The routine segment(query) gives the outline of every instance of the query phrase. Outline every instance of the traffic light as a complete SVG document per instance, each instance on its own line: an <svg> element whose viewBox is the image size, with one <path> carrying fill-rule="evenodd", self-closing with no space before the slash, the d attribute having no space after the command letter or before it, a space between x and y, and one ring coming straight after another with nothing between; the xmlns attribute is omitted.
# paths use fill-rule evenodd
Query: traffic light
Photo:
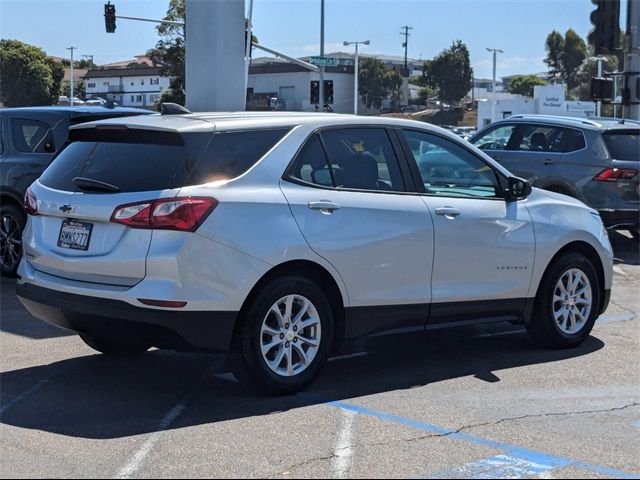
<svg viewBox="0 0 640 480"><path fill-rule="evenodd" d="M320 85L319 81L311 81L310 84L310 103L315 105L319 104L319 85Z"/></svg>
<svg viewBox="0 0 640 480"><path fill-rule="evenodd" d="M591 0L596 7L590 15L591 22L594 26L588 36L589 43L594 47L595 55L604 55L617 54L620 40L619 37L620 29L619 25L620 5L620 0Z"/></svg>
<svg viewBox="0 0 640 480"><path fill-rule="evenodd" d="M614 96L614 80L610 78L594 77L591 80L591 87L590 91L591 99L595 101L609 101L613 100Z"/></svg>
<svg viewBox="0 0 640 480"><path fill-rule="evenodd" d="M107 33L114 33L116 29L116 7L109 2L104 5L105 28Z"/></svg>
<svg viewBox="0 0 640 480"><path fill-rule="evenodd" d="M324 80L324 98L325 104L329 104L330 105L334 103L334 84L333 80Z"/></svg>

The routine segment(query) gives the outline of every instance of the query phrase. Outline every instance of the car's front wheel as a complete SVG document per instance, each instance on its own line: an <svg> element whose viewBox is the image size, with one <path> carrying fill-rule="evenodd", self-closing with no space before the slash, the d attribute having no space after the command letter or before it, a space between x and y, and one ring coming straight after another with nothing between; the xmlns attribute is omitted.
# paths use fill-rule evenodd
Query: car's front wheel
<svg viewBox="0 0 640 480"><path fill-rule="evenodd" d="M12 204L0 205L0 266L2 275L6 276L15 277L22 253L22 234L26 221L26 216L20 208Z"/></svg>
<svg viewBox="0 0 640 480"><path fill-rule="evenodd" d="M295 275L277 278L265 285L251 301L240 321L230 358L230 365L235 376L248 387L265 393L278 395L291 394L304 388L314 379L326 358L333 339L333 315L328 299L321 288L312 280Z"/></svg>
<svg viewBox="0 0 640 480"><path fill-rule="evenodd" d="M80 338L90 347L98 352L109 355L137 355L145 352L151 347L143 342L138 341L96 337L84 334L80 334Z"/></svg>
<svg viewBox="0 0 640 480"><path fill-rule="evenodd" d="M532 317L527 325L527 330L536 343L542 346L556 348L566 348L578 346L588 337L599 314L600 292L596 271L590 260L581 254L572 252L564 255L555 260L543 277L536 299Z"/></svg>

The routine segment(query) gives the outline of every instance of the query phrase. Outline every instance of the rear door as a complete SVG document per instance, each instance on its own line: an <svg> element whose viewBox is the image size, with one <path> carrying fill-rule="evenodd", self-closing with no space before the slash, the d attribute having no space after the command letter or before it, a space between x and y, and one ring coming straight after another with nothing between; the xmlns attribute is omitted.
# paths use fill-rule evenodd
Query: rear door
<svg viewBox="0 0 640 480"><path fill-rule="evenodd" d="M71 142L32 187L32 193L37 198L38 214L31 217L24 235L24 250L29 263L37 270L68 279L119 286L132 286L144 278L146 258L152 235L152 230L132 228L109 221L115 209L122 205L175 196L182 185L180 172L203 148L210 135L202 134L188 147L179 133L137 130L102 130L90 128L71 131ZM103 183L78 182L79 177Z"/></svg>
<svg viewBox="0 0 640 480"><path fill-rule="evenodd" d="M349 323L350 335L355 336L386 328L423 325L427 317L433 256L433 225L427 209L418 195L406 193L405 178L386 128L341 128L327 130L308 139L281 185L297 223L311 248L335 267L346 284L353 317Z"/></svg>

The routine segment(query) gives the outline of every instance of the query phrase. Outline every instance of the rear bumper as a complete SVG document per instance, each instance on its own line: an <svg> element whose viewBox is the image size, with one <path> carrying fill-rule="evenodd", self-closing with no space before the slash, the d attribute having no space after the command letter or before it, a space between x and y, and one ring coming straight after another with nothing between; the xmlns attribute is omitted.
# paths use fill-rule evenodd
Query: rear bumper
<svg viewBox="0 0 640 480"><path fill-rule="evenodd" d="M621 230L630 229L636 229L640 228L640 210L636 209L612 210L614 209L602 209L598 211L602 219L604 224L607 229L617 229Z"/></svg>
<svg viewBox="0 0 640 480"><path fill-rule="evenodd" d="M102 337L124 336L143 339L151 345L159 348L186 351L225 351L229 349L238 312L226 311L188 311L149 309L138 307L122 301L67 293L42 287L27 282L18 284L17 293L18 299L32 315L56 326L91 336Z"/></svg>

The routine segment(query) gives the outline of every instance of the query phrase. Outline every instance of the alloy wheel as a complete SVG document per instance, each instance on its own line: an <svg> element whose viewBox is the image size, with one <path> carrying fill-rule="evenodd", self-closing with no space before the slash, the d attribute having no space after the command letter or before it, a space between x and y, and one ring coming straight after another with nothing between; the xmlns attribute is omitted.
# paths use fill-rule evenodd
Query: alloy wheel
<svg viewBox="0 0 640 480"><path fill-rule="evenodd" d="M264 361L271 371L282 377L291 377L300 374L310 366L318 352L321 340L321 324L317 309L310 300L301 295L292 294L282 298L273 304L263 320L260 334L261 350Z"/></svg>
<svg viewBox="0 0 640 480"><path fill-rule="evenodd" d="M0 219L0 259L3 269L9 271L15 270L21 258L22 244L21 230L17 220L12 215L3 215Z"/></svg>
<svg viewBox="0 0 640 480"><path fill-rule="evenodd" d="M553 296L553 312L555 321L560 330L564 333L570 335L578 332L587 324L591 311L593 302L591 285L588 277L582 270L575 268L571 268L563 273L556 284Z"/></svg>

